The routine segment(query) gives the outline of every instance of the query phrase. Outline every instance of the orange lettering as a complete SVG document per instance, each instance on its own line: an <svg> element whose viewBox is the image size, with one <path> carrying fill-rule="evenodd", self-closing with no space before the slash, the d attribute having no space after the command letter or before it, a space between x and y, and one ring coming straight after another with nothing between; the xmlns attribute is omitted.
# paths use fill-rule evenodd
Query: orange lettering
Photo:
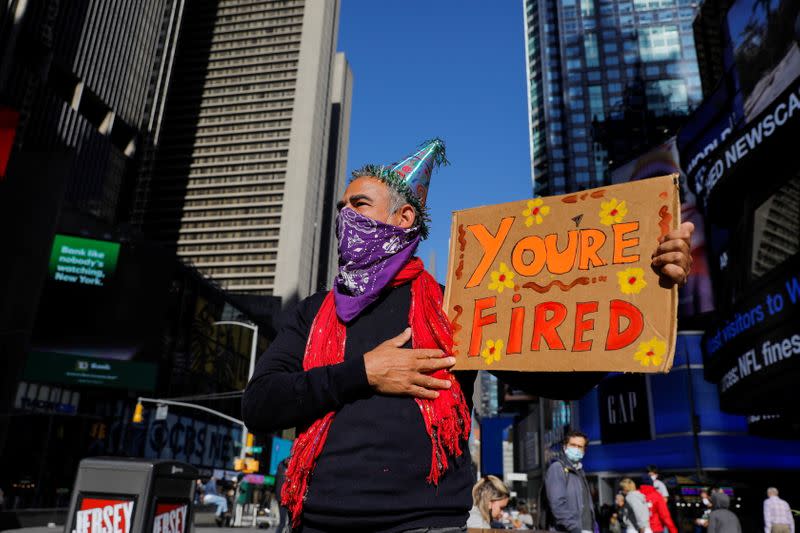
<svg viewBox="0 0 800 533"><path fill-rule="evenodd" d="M568 241L567 245L563 251L559 251L557 246L558 234L547 235L544 240L547 254L547 267L550 273L555 274L563 274L569 272L573 268L578 248L578 230L568 231Z"/></svg>
<svg viewBox="0 0 800 533"><path fill-rule="evenodd" d="M531 346L531 350L537 351L540 350L540 342L543 337L549 348L555 350L564 350L565 346L556 329L563 322L567 315L567 309L563 304L556 302L545 302L535 306L534 326ZM547 318L547 312L552 312L551 318Z"/></svg>
<svg viewBox="0 0 800 533"><path fill-rule="evenodd" d="M521 350L523 329L524 325L525 309L524 307L516 307L512 309L509 334L506 352L508 354L519 354Z"/></svg>
<svg viewBox="0 0 800 533"><path fill-rule="evenodd" d="M497 318L495 313L484 316L482 311L495 307L496 303L496 296L475 299L475 303L470 344L468 356L478 356L481 348L482 340L482 328L487 325L492 324L497 322Z"/></svg>
<svg viewBox="0 0 800 533"><path fill-rule="evenodd" d="M580 232L580 236L581 240L580 245L581 253L580 251L579 270L588 270L590 262L593 267L603 266L607 264L599 257L598 252L606 241L606 237L603 231L595 229L585 229Z"/></svg>
<svg viewBox="0 0 800 533"><path fill-rule="evenodd" d="M643 317L641 311L635 306L628 302L620 300L612 300L610 305L609 329L606 341L606 350L618 350L626 347L633 343L639 336L643 329ZM624 331L620 331L620 322L623 317L627 319L629 323L627 327Z"/></svg>
<svg viewBox="0 0 800 533"><path fill-rule="evenodd" d="M535 276L541 271L545 264L547 256L544 242L539 236L528 236L517 242L512 251L512 265L515 271L522 276ZM534 258L528 265L524 261L523 256L526 251L532 251Z"/></svg>
<svg viewBox="0 0 800 533"><path fill-rule="evenodd" d="M589 302L577 302L576 309L574 336L572 351L587 351L591 350L592 344L592 340L584 340L583 337L584 332L593 330L594 326L594 319L584 319L585 314L597 312L598 308L598 302L593 301Z"/></svg>
<svg viewBox="0 0 800 533"><path fill-rule="evenodd" d="M483 249L483 255L476 269L469 280L465 288L471 288L480 285L500 250L504 241L508 234L513 224L515 217L502 218L496 236L491 235L483 224L467 226L467 229L471 231L478 241Z"/></svg>
<svg viewBox="0 0 800 533"><path fill-rule="evenodd" d="M639 221L621 223L612 225L614 236L614 243L613 264L631 263L639 261L640 257L638 254L627 256L622 255L624 250L631 247L638 246L639 242L639 237L633 237L629 239L624 239L625 234L639 229Z"/></svg>

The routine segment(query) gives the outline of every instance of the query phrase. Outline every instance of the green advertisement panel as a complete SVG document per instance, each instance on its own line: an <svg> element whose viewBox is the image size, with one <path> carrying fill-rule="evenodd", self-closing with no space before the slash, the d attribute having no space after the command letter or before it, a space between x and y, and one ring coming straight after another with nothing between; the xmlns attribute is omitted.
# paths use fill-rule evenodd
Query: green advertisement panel
<svg viewBox="0 0 800 533"><path fill-rule="evenodd" d="M27 380L67 384L90 385L146 391L153 390L155 386L157 366L153 363L93 358L55 352L31 351L28 357L23 377Z"/></svg>
<svg viewBox="0 0 800 533"><path fill-rule="evenodd" d="M108 278L115 272L120 248L120 244L115 242L96 240L64 235L56 234L54 240L49 263L49 273L51 279L65 283L100 287L104 286Z"/></svg>

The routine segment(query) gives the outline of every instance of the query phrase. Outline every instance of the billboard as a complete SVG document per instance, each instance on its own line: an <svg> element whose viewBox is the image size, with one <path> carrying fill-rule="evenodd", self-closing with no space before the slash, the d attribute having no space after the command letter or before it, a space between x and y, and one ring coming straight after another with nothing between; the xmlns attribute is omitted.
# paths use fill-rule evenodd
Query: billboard
<svg viewBox="0 0 800 533"><path fill-rule="evenodd" d="M688 186L686 177L681 170L680 158L677 145L677 139L674 137L610 172L611 183L621 183L654 177L668 173L680 173L681 220L692 222L696 228L693 235L691 253L693 261L691 274L686 285L679 290L678 316L681 320L714 311L714 298L708 264L705 237L705 220L700 208L697 204L695 195Z"/></svg>
<svg viewBox="0 0 800 533"><path fill-rule="evenodd" d="M795 0L737 0L730 6L725 19L724 38L725 43L724 58L725 70L715 91L707 97L678 135L682 163L692 188L704 207L708 197L724 177L770 141L795 134L793 128L800 119L800 54L800 4Z"/></svg>
<svg viewBox="0 0 800 533"><path fill-rule="evenodd" d="M61 282L99 287L104 287L116 270L120 244L115 242L104 241L57 234L54 239L49 262L49 273L50 279Z"/></svg>

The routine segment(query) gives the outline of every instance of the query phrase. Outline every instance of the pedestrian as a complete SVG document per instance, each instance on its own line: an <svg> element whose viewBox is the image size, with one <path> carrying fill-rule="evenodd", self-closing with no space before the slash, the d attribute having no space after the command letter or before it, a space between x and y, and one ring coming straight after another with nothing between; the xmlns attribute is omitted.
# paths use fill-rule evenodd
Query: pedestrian
<svg viewBox="0 0 800 533"><path fill-rule="evenodd" d="M637 521L635 512L630 504L626 499L624 494L620 492L616 494L615 499L617 523L618 528L613 528L619 533L639 533L640 529Z"/></svg>
<svg viewBox="0 0 800 533"><path fill-rule="evenodd" d="M284 533L288 525L288 509L280 502L280 495L285 479L287 461L287 457L278 462L275 479L275 494L279 516L279 522L276 529L276 533Z"/></svg>
<svg viewBox="0 0 800 533"><path fill-rule="evenodd" d="M708 522L707 533L742 533L741 525L737 516L729 510L730 500L727 494L721 491L716 491L711 496L711 500L713 508L709 515Z"/></svg>
<svg viewBox="0 0 800 533"><path fill-rule="evenodd" d="M257 365L243 397L242 411L246 425L257 434L297 427L300 434L294 443L281 498L289 510L293 526L307 533L340 529L400 531L417 528L464 528L471 505L471 489L475 481L467 444L475 372L452 372L452 327L442 308L442 289L413 253L428 231L426 199L432 168L446 162L443 142L435 139L397 165L386 167L369 165L356 172L338 205L339 272L332 291L317 293L299 303ZM495 374L516 386L549 398L579 398L603 377L597 373L507 373ZM691 261L688 252L693 227L688 223L669 233L657 247L651 263L665 285L685 284Z"/></svg>
<svg viewBox="0 0 800 533"><path fill-rule="evenodd" d="M767 491L767 499L765 499L763 506L763 513L765 528L765 533L795 533L795 521L789 504L784 500L780 498L778 489L774 487L770 487Z"/></svg>
<svg viewBox="0 0 800 533"><path fill-rule="evenodd" d="M549 509L547 523L542 524L546 527L554 527L558 531L566 531L574 533L593 532L597 521L590 490L582 465L588 443L588 437L580 431L572 430L565 435L562 449L553 458L546 471L544 483Z"/></svg>
<svg viewBox="0 0 800 533"><path fill-rule="evenodd" d="M650 512L644 495L638 490L634 481L629 478L625 478L620 481L620 488L625 498L626 503L629 505L635 517L636 526L636 530L632 531L629 526L628 533L653 533L650 524Z"/></svg>
<svg viewBox="0 0 800 533"><path fill-rule="evenodd" d="M703 511L702 515L695 520L695 533L703 533L708 526L709 522L709 516L712 509L712 503L708 491L702 490L700 494L700 498Z"/></svg>
<svg viewBox="0 0 800 533"><path fill-rule="evenodd" d="M228 511L228 502L226 498L218 493L217 488L216 479L212 476L203 486L203 496L202 503L208 505L213 505L216 507L215 516L215 520L218 526L223 526L225 519L225 515Z"/></svg>
<svg viewBox="0 0 800 533"><path fill-rule="evenodd" d="M652 485L661 495L665 501L669 501L669 492L664 482L659 478L659 474L657 466L653 465L649 465L647 468L649 477L652 481Z"/></svg>
<svg viewBox="0 0 800 533"><path fill-rule="evenodd" d="M503 481L492 475L487 475L480 479L475 485L472 490L473 505L466 524L470 528L486 528L505 529L501 521L503 514L503 509L509 504L510 493Z"/></svg>
<svg viewBox="0 0 800 533"><path fill-rule="evenodd" d="M660 492L652 485L653 481L651 477L648 476L643 478L638 490L644 495L650 512L650 527L654 533L661 533L666 530L672 533L677 533L677 529L673 521L667 506L667 502Z"/></svg>
<svg viewBox="0 0 800 533"><path fill-rule="evenodd" d="M518 514L517 519L522 527L518 527L517 529L533 529L534 525L534 519L527 505L522 503L517 506L517 510Z"/></svg>

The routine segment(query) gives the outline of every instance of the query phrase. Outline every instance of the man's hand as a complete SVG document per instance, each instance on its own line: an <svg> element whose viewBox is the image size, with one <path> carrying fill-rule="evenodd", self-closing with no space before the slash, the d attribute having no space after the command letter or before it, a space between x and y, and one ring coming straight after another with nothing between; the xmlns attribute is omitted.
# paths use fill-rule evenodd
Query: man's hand
<svg viewBox="0 0 800 533"><path fill-rule="evenodd" d="M438 397L437 389L448 389L451 385L450 381L433 378L429 374L438 370L452 367L455 363L455 357L443 357L443 351L435 349L405 349L401 347L411 339L411 328L406 328L403 333L382 343L364 355L365 368L369 383L377 392L394 395L409 395L426 399L434 399Z"/></svg>
<svg viewBox="0 0 800 533"><path fill-rule="evenodd" d="M691 238L695 226L690 222L684 222L677 230L673 230L663 237L660 244L652 255L652 267L660 277L660 285L667 288L671 287L676 284L680 287L685 285L692 267L691 246Z"/></svg>

